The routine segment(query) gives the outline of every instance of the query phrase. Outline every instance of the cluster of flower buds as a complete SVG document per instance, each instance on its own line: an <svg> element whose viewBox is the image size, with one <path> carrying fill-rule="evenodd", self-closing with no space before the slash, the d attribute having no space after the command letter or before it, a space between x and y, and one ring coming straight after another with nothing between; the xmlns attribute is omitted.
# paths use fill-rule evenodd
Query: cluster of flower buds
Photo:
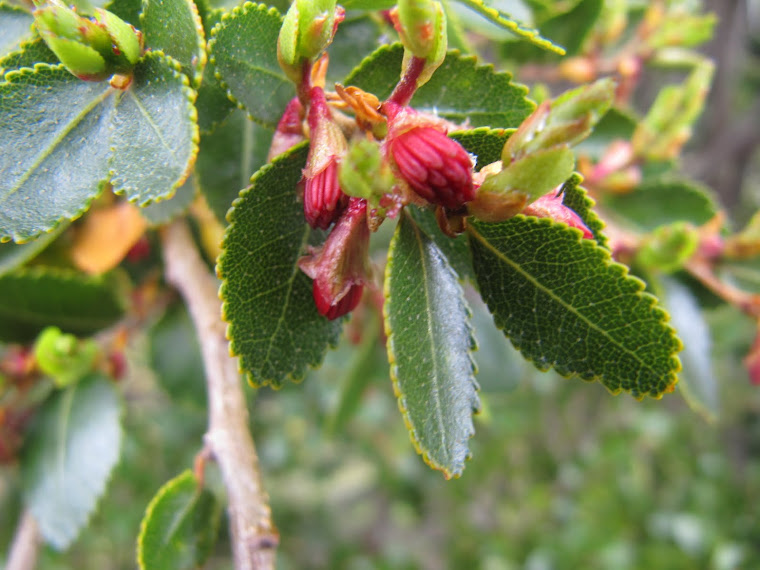
<svg viewBox="0 0 760 570"><path fill-rule="evenodd" d="M143 40L141 32L112 13L106 10L95 8L93 18L82 16L73 9L58 3L52 3L38 8L34 11L35 25L42 39L71 73L80 79L90 81L101 81L115 74L129 74L140 58L143 50Z"/></svg>

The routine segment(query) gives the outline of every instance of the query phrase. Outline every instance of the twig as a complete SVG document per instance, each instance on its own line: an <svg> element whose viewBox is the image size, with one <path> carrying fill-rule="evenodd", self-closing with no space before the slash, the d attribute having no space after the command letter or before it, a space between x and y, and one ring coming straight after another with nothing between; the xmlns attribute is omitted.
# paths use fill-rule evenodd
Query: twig
<svg viewBox="0 0 760 570"><path fill-rule="evenodd" d="M220 316L220 305L217 294L218 284L208 271L195 246L186 223L182 221L175 221L163 233L163 253L167 281L176 287L186 302L199 338L206 376L209 406L209 425L204 441L219 465L228 496L228 509L235 566L237 570L273 569L279 537L273 524L267 496L262 487L255 447L249 429L248 413L236 360L230 357L224 326Z"/></svg>
<svg viewBox="0 0 760 570"><path fill-rule="evenodd" d="M41 538L38 526L36 521L29 510L25 510L22 514L10 550L6 566L6 570L31 570L36 567L37 559L41 542Z"/></svg>

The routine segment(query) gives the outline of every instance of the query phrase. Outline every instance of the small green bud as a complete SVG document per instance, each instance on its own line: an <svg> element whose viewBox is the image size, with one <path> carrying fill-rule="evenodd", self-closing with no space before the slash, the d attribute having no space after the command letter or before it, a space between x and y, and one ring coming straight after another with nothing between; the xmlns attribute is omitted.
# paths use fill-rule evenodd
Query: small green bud
<svg viewBox="0 0 760 570"><path fill-rule="evenodd" d="M140 32L110 12L100 9L95 9L95 20L81 16L74 10L60 4L50 4L34 11L35 25L43 40L72 74L83 80L100 81L116 73L128 73L138 61L142 51L142 36Z"/></svg>
<svg viewBox="0 0 760 570"><path fill-rule="evenodd" d="M647 268L669 273L679 270L696 253L699 243L699 234L697 229L688 223L682 221L658 227L645 239L635 258L637 263Z"/></svg>
<svg viewBox="0 0 760 570"><path fill-rule="evenodd" d="M90 339L80 341L72 335L64 333L56 327L48 327L42 331L38 337L34 347L34 355L39 369L52 378L57 387L62 388L77 382L93 369L99 353L98 345Z"/></svg>
<svg viewBox="0 0 760 570"><path fill-rule="evenodd" d="M278 39L277 55L281 67L292 81L298 84L302 81L303 62L316 60L331 43L337 26L344 17L344 12L342 8L336 5L336 0L294 0L285 16Z"/></svg>
<svg viewBox="0 0 760 570"><path fill-rule="evenodd" d="M401 0L398 4L398 9L393 15L394 23L405 49L402 71L402 76L411 64L413 58L425 59L425 65L416 82L417 87L425 84L444 61L448 47L446 15L440 2L429 0Z"/></svg>
<svg viewBox="0 0 760 570"><path fill-rule="evenodd" d="M348 151L340 165L339 176L340 186L345 194L356 197L366 199L372 208L377 207L383 195L391 191L394 184L394 178L389 165L383 158L380 149L380 145L365 139L351 143Z"/></svg>

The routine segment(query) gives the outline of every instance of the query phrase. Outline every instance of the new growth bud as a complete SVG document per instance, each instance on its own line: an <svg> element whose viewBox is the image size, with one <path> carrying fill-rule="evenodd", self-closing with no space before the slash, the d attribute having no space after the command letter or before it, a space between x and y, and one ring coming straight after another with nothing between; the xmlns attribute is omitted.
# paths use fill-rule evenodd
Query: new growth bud
<svg viewBox="0 0 760 570"><path fill-rule="evenodd" d="M412 109L402 108L390 102L385 102L384 109L389 118L388 135L383 144L385 153L390 157L398 175L419 196L428 202L456 210L475 197L475 190L472 177L472 161L469 155L460 144L447 136L445 130L440 124L424 118Z"/></svg>
<svg viewBox="0 0 760 570"><path fill-rule="evenodd" d="M347 198L340 189L338 178L338 163L346 152L347 142L341 130L334 122L322 87L313 87L310 92L310 106L308 120L311 135L309 153L304 171L305 186L304 195L304 210L306 219L311 227L325 229L338 217L346 203Z"/></svg>
<svg viewBox="0 0 760 570"><path fill-rule="evenodd" d="M304 65L316 60L329 45L332 41L338 24L345 18L345 12L342 7L336 5L336 0L294 0L285 16L278 39L277 54L280 65L283 70L294 83L300 85L303 80Z"/></svg>
<svg viewBox="0 0 760 570"><path fill-rule="evenodd" d="M143 47L141 33L112 13L96 7L94 19L81 16L72 9L58 4L51 4L34 10L35 25L42 39L71 73L82 80L101 81L115 74L127 74L131 71L140 58Z"/></svg>
<svg viewBox="0 0 760 570"><path fill-rule="evenodd" d="M366 216L367 205L366 200L351 197L349 205L336 224L322 247L299 261L300 269L314 280L313 287L313 295L318 312L332 320L344 315L353 310L361 298L364 285L369 280L369 229Z"/></svg>

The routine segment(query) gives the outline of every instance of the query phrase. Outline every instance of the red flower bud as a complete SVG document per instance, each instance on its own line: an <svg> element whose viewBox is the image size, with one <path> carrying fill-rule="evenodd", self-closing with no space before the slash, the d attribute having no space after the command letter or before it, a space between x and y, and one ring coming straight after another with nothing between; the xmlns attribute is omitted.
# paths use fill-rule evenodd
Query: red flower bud
<svg viewBox="0 0 760 570"><path fill-rule="evenodd" d="M322 247L299 261L299 266L313 281L313 295L318 312L332 320L344 315L353 310L361 298L364 284L369 278L369 229L366 216L367 206L366 200L352 197L346 210L341 216Z"/></svg>
<svg viewBox="0 0 760 570"><path fill-rule="evenodd" d="M583 233L583 238L588 239L594 239L593 234L583 222L576 212L566 206L562 202L562 196L553 191L538 199L523 209L521 213L541 218L550 218L556 221L564 223L571 227L580 229Z"/></svg>
<svg viewBox="0 0 760 570"><path fill-rule="evenodd" d="M313 87L310 93L310 106L308 120L311 136L310 148L304 175L305 180L304 209L306 219L311 227L325 229L337 219L347 202L347 198L340 189L338 178L338 162L346 152L347 146L345 138L340 129L334 122L322 87Z"/></svg>
<svg viewBox="0 0 760 570"><path fill-rule="evenodd" d="M279 122L275 131L267 158L269 162L275 157L291 148L297 144L304 140L302 121L304 117L304 110L298 98L294 97L288 104Z"/></svg>
<svg viewBox="0 0 760 570"><path fill-rule="evenodd" d="M386 102L383 109L389 117L389 126L388 135L385 141L385 150L392 158L398 175L421 197L430 202L454 210L459 208L465 203L474 199L475 193L472 177L472 162L469 155L460 144L446 136L446 131L440 124L419 116L415 111Z"/></svg>

